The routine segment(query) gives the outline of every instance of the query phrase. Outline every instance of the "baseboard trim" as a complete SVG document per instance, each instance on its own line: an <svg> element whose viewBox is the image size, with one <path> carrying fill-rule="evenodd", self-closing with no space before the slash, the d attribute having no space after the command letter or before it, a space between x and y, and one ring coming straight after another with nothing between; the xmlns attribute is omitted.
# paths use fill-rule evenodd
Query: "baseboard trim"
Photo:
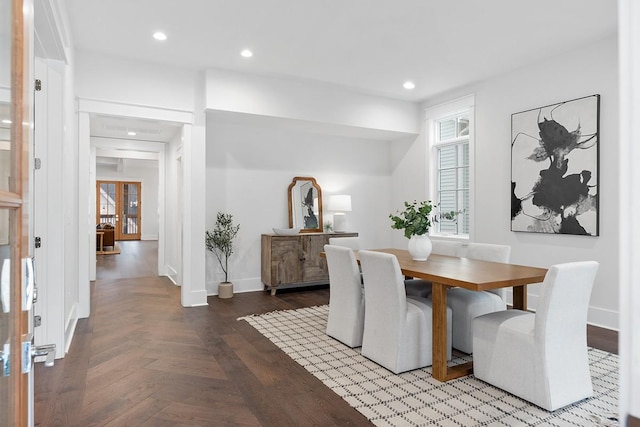
<svg viewBox="0 0 640 427"><path fill-rule="evenodd" d="M64 353L62 356L63 358L68 352L73 339L78 320L77 311L77 304L74 304L71 311L69 318L68 318L65 326L64 341L65 346Z"/></svg>
<svg viewBox="0 0 640 427"><path fill-rule="evenodd" d="M185 307L191 307L206 306L208 305L207 298L207 292L204 290L200 290L196 291L192 291L185 296L183 292L182 305Z"/></svg>
<svg viewBox="0 0 640 427"><path fill-rule="evenodd" d="M243 279L232 279L231 281L234 286L234 293L242 293L247 292L262 291L265 289L264 285L259 277ZM218 295L218 282L213 283L207 283L206 288L208 296L213 296Z"/></svg>
<svg viewBox="0 0 640 427"><path fill-rule="evenodd" d="M172 267L170 265L166 265L165 269L166 267L167 273L164 275L169 278L174 285L179 286L181 285L177 282L177 280L178 272Z"/></svg>

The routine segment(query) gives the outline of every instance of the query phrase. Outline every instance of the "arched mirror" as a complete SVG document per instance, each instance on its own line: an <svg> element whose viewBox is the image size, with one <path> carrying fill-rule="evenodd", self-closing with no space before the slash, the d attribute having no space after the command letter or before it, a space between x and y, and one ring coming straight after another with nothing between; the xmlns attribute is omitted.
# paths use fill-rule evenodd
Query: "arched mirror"
<svg viewBox="0 0 640 427"><path fill-rule="evenodd" d="M314 178L310 177L294 177L292 183L288 186L289 228L300 228L300 232L322 232L323 228L322 215L322 196L321 189Z"/></svg>

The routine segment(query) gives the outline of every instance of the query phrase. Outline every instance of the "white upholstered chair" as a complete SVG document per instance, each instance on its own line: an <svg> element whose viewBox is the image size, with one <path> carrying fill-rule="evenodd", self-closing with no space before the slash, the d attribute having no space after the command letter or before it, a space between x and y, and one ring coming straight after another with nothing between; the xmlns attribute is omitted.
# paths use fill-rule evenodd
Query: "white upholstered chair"
<svg viewBox="0 0 640 427"><path fill-rule="evenodd" d="M592 288L599 264L595 260L554 265L545 276L537 312L533 313L517 310L507 310L477 317L473 322L473 369L476 377L550 411L557 409L589 397L593 394L588 358L586 335L587 312Z"/></svg>
<svg viewBox="0 0 640 427"><path fill-rule="evenodd" d="M419 279L407 279L405 282L405 286L406 294L410 296L427 297L431 294L431 287L430 282ZM333 237L329 238L329 244L352 248L352 250L361 250L360 236L356 237Z"/></svg>
<svg viewBox="0 0 640 427"><path fill-rule="evenodd" d="M330 290L329 312L326 333L336 339L351 347L358 347L362 345L365 306L364 296L362 290L360 271L351 248L332 245L324 245L329 274Z"/></svg>
<svg viewBox="0 0 640 427"><path fill-rule="evenodd" d="M353 250L359 250L361 247L360 241L360 237L356 236L357 237L333 237L329 238L329 245L336 245L350 248Z"/></svg>
<svg viewBox="0 0 640 427"><path fill-rule="evenodd" d="M360 257L364 277L365 291L365 323L361 354L391 371L397 373L432 365L432 311L431 300L406 296L404 288L404 279L396 257L391 254L361 250ZM449 331L448 340L448 358L451 359L451 337ZM447 324L451 323L451 311L447 309Z"/></svg>
<svg viewBox="0 0 640 427"><path fill-rule="evenodd" d="M432 240L432 253L439 255L458 257L460 256L461 246L459 242L446 241L440 240Z"/></svg>
<svg viewBox="0 0 640 427"><path fill-rule="evenodd" d="M409 279L404 281L407 296L415 296L429 298L432 292L431 282L419 279ZM440 240L432 240L432 254L458 257L461 249L460 243Z"/></svg>
<svg viewBox="0 0 640 427"><path fill-rule="evenodd" d="M453 312L453 348L466 353L473 353L472 322L475 317L496 311L506 310L506 289L500 289L477 292L462 288L455 288L447 290L447 303ZM481 243L469 243L466 254L466 258L503 263L508 263L510 259L511 247L507 245L501 245Z"/></svg>

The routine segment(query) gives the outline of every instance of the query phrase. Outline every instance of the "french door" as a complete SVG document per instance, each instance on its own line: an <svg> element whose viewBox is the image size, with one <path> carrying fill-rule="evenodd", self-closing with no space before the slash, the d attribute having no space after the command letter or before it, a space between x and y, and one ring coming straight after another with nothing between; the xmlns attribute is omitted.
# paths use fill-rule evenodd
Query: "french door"
<svg viewBox="0 0 640 427"><path fill-rule="evenodd" d="M141 234L141 182L107 181L97 181L96 186L96 200L97 204L96 211L96 223L101 224L107 223L112 225L115 229L115 240L140 240Z"/></svg>
<svg viewBox="0 0 640 427"><path fill-rule="evenodd" d="M33 7L30 0L0 0L0 85L0 426L26 426L29 421L29 374L31 367L29 325L30 307L28 303L29 278L26 273L30 259L29 212L30 149L32 138L32 88L30 81L31 53L29 49Z"/></svg>

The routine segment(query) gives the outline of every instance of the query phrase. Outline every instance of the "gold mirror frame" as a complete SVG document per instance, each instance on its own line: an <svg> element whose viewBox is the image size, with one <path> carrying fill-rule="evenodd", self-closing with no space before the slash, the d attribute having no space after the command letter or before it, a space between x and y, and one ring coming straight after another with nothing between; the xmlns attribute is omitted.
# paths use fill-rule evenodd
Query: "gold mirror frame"
<svg viewBox="0 0 640 427"><path fill-rule="evenodd" d="M300 233L309 232L323 232L322 203L322 194L321 189L314 177L294 177L288 189L289 228L300 228Z"/></svg>

